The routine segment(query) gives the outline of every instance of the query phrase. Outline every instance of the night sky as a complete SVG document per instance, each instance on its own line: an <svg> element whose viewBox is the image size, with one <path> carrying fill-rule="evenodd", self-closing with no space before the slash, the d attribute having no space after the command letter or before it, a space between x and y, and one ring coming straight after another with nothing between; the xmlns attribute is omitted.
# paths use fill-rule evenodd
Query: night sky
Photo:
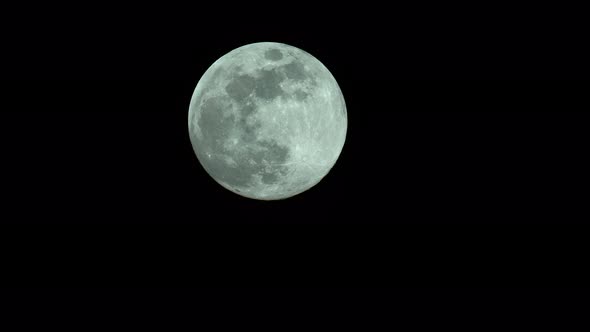
<svg viewBox="0 0 590 332"><path fill-rule="evenodd" d="M23 20L5 21L1 89L2 193L2 236L11 255L9 283L24 286L149 287L309 287L580 287L589 280L579 264L586 246L587 219L588 82L587 59L575 35L575 19L557 30L540 21L524 24L517 13L498 22L498 16L437 14L436 8L413 15L411 9L365 9L342 14L320 12L297 19L295 15L257 16L241 19L209 9L181 17L164 10L142 7L144 11L80 9L76 15L44 15L42 8ZM215 60L236 47L259 41L277 41L298 47L317 57L332 73L343 91L348 111L348 132L343 152L331 172L315 187L288 200L265 202L246 199L221 188L201 167L191 147L187 125L189 100L200 77Z"/></svg>

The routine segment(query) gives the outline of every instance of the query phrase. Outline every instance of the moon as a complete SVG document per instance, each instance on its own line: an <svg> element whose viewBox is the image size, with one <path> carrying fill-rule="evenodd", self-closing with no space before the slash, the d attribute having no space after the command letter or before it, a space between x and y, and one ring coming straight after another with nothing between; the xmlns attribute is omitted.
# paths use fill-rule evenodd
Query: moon
<svg viewBox="0 0 590 332"><path fill-rule="evenodd" d="M306 191L320 182L334 166L343 148L347 130L347 110L342 92L331 72L314 56L296 47L281 43L262 42L250 44L237 48L222 56L207 69L197 84L190 101L188 120L190 140L199 162L210 176L223 187L239 195L249 198L263 200L275 200L288 198Z"/></svg>

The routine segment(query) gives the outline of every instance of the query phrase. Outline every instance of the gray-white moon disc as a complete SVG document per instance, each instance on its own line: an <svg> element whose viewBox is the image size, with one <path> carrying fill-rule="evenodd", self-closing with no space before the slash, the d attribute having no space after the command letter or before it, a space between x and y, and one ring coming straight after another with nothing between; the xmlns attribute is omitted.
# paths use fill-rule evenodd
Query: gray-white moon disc
<svg viewBox="0 0 590 332"><path fill-rule="evenodd" d="M279 43L264 42L246 45L233 50L220 58L209 67L198 83L191 98L188 120L190 139L198 159L209 175L225 188L245 197L265 200L284 199L305 191L317 184L333 167L343 148L347 129L347 111L342 93L334 77L322 63L307 52L292 46Z"/></svg>

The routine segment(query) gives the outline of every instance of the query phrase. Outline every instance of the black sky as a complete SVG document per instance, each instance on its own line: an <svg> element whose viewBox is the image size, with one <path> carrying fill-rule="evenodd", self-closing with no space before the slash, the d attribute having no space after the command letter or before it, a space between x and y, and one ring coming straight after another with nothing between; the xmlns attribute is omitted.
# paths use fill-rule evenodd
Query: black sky
<svg viewBox="0 0 590 332"><path fill-rule="evenodd" d="M480 286L583 285L586 281L575 262L586 245L580 239L586 227L588 87L585 57L576 35L576 19L558 25L544 16L505 11L494 14L482 9L446 10L395 7L309 13L305 10L272 16L247 16L204 8L180 16L156 7L135 11L83 9L58 16L37 11L26 20L5 21L2 78L2 115L4 218L16 264L27 262L26 274L12 278L22 285L225 286L245 285L318 286ZM241 45L260 41L276 41L298 46L317 57L330 69L344 92L349 118L347 141L337 165L319 185L291 199L277 202L251 201L219 187L199 165L188 139L187 115L190 96L201 75L218 57Z"/></svg>

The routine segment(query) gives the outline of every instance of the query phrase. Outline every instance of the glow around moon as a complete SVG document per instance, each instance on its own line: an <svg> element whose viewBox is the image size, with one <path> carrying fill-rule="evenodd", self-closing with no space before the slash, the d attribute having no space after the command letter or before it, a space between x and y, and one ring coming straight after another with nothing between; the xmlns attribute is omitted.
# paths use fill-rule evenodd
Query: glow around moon
<svg viewBox="0 0 590 332"><path fill-rule="evenodd" d="M265 200L284 199L305 191L317 184L333 167L343 148L347 129L347 113L343 95L335 79L326 67L313 56L297 48L285 44L264 42L246 45L229 52L212 64L197 84L190 103L188 123L191 142L198 159L209 175L225 188L245 197Z"/></svg>

